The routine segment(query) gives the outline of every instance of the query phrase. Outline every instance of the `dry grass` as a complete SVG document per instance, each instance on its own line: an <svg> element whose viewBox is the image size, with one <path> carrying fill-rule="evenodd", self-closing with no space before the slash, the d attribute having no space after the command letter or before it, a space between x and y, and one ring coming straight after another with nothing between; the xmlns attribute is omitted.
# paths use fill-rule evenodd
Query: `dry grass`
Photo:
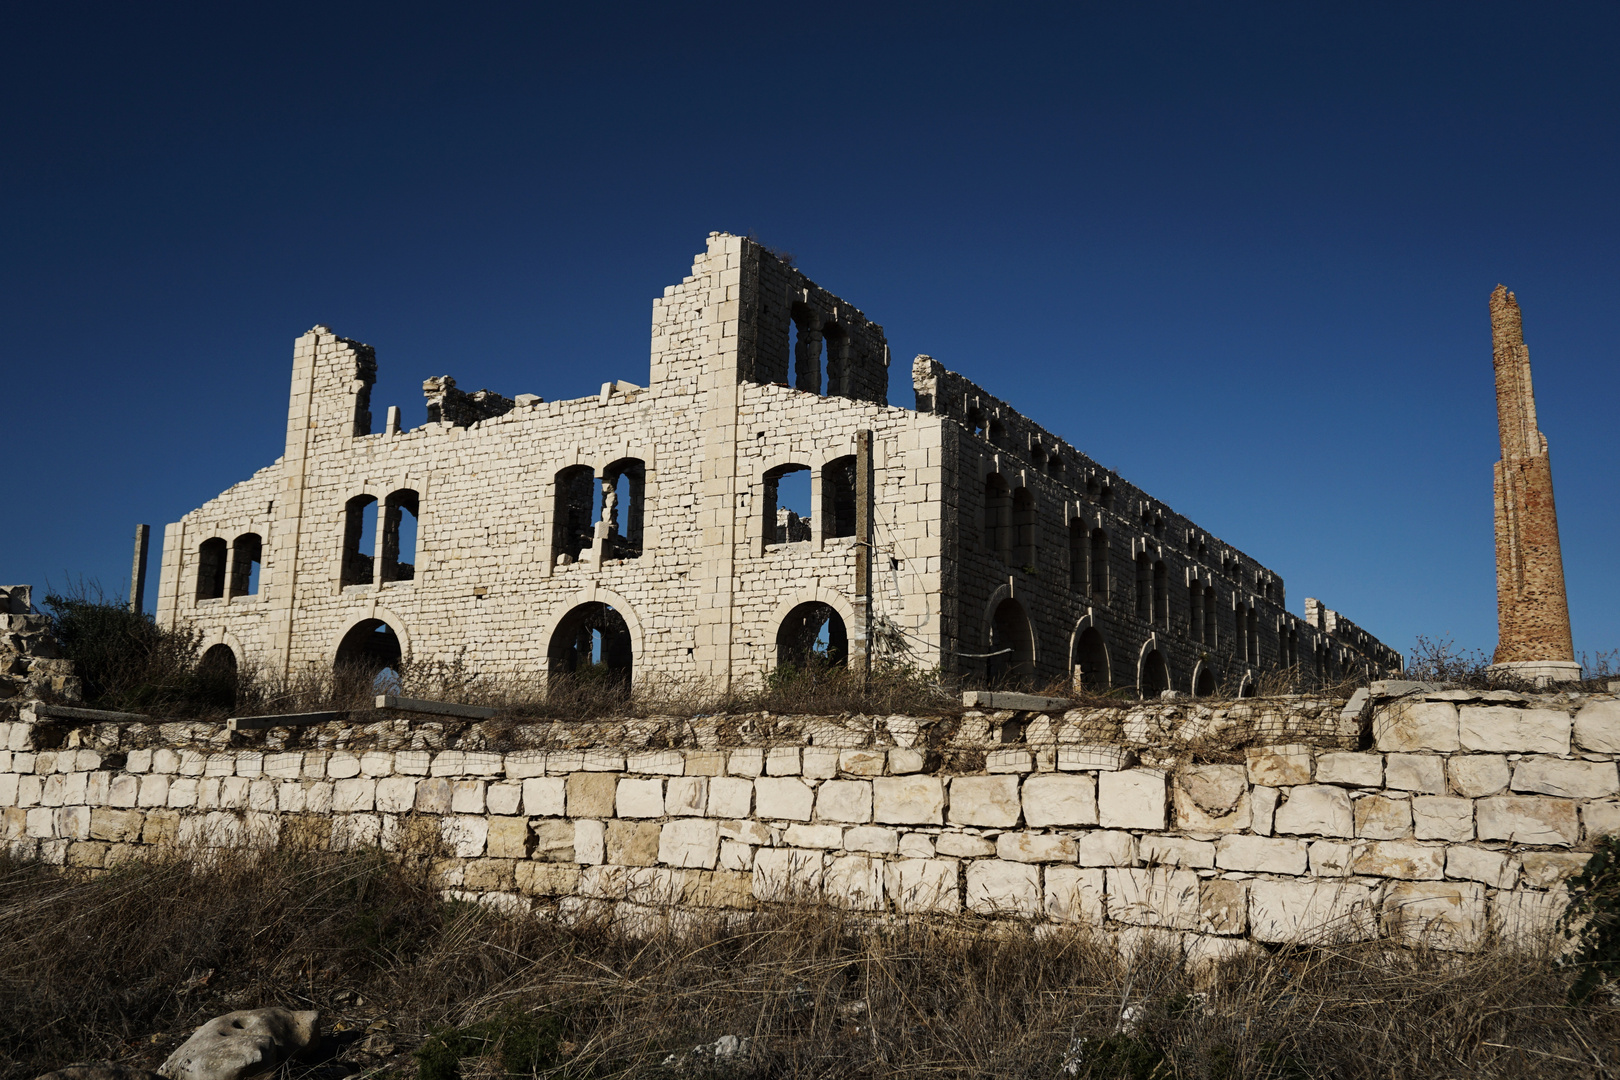
<svg viewBox="0 0 1620 1080"><path fill-rule="evenodd" d="M875 922L824 908L787 908L628 933L620 923L501 917L476 906L440 902L423 868L367 852L338 856L282 852L226 853L207 865L162 860L87 879L0 858L0 1080L19 1080L74 1061L109 1060L152 1068L194 1025L229 1009L275 1004L323 1009L330 1038L323 1057L294 1075L416 1076L427 1043L425 1075L446 1076L461 1052L494 1054L478 1075L490 1076L502 1050L530 1062L520 1075L619 1077L680 1075L660 1063L727 1034L753 1039L727 1076L1152 1077L1599 1077L1620 1071L1620 1025L1613 1005L1567 1006L1568 978L1540 959L1419 952L1384 944L1260 953L1197 979L1172 956L1148 952L1126 965L1082 933L963 918ZM469 1033L434 1073L431 1034L448 1028Z"/></svg>

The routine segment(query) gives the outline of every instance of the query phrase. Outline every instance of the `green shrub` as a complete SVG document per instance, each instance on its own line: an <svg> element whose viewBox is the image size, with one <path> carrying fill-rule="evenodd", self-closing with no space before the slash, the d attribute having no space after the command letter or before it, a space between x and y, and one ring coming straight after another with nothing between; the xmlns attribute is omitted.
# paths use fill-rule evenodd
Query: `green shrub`
<svg viewBox="0 0 1620 1080"><path fill-rule="evenodd" d="M1569 881L1570 904L1559 921L1564 935L1577 943L1576 951L1563 962L1576 971L1576 977L1570 989L1571 1003L1585 1003L1601 985L1620 976L1620 835L1600 839L1591 858L1581 872Z"/></svg>

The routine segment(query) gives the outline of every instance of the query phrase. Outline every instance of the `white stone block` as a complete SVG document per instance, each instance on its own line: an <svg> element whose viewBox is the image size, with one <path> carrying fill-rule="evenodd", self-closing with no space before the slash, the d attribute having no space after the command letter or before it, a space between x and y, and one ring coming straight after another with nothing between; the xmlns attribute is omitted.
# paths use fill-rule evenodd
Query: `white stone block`
<svg viewBox="0 0 1620 1080"><path fill-rule="evenodd" d="M680 817L702 816L708 813L709 777L702 775L672 777L667 781L665 796L665 815Z"/></svg>
<svg viewBox="0 0 1620 1080"><path fill-rule="evenodd" d="M824 854L820 851L809 851L791 848L760 848L755 852L752 885L753 895L758 899L768 901L791 901L812 902L820 899L824 877Z"/></svg>
<svg viewBox="0 0 1620 1080"><path fill-rule="evenodd" d="M1497 705L1465 705L1460 711L1459 735L1461 750L1499 753L1534 753L1562 756L1570 753L1571 719L1563 710L1525 708Z"/></svg>
<svg viewBox="0 0 1620 1080"><path fill-rule="evenodd" d="M1445 872L1448 878L1480 882L1494 888L1511 889L1516 882L1518 874L1518 860L1503 852L1462 845L1449 847L1446 856Z"/></svg>
<svg viewBox="0 0 1620 1080"><path fill-rule="evenodd" d="M962 858L979 858L994 855L996 848L995 843L981 836L947 832L936 837L934 846L937 854Z"/></svg>
<svg viewBox="0 0 1620 1080"><path fill-rule="evenodd" d="M1355 824L1355 836L1369 839L1399 839L1405 837L1412 828L1412 802L1410 798L1393 798L1375 794L1356 799L1354 804Z"/></svg>
<svg viewBox="0 0 1620 1080"><path fill-rule="evenodd" d="M625 779L618 780L615 803L616 816L623 818L655 818L664 816L664 781L660 779Z"/></svg>
<svg viewBox="0 0 1620 1080"><path fill-rule="evenodd" d="M523 814L530 816L559 817L565 816L566 798L566 778L560 777L531 776L522 780Z"/></svg>
<svg viewBox="0 0 1620 1080"><path fill-rule="evenodd" d="M327 778L335 780L342 780L359 776L361 771L360 759L354 754L342 750L331 754L327 764Z"/></svg>
<svg viewBox="0 0 1620 1080"><path fill-rule="evenodd" d="M1585 804L1580 811L1586 842L1605 836L1620 834L1620 802L1605 801Z"/></svg>
<svg viewBox="0 0 1620 1080"><path fill-rule="evenodd" d="M874 798L874 820L881 823L902 824L938 825L943 823L944 787L938 777L927 775L908 775L902 776L876 778L872 781Z"/></svg>
<svg viewBox="0 0 1620 1080"><path fill-rule="evenodd" d="M167 805L170 782L169 774L154 772L141 777L140 790L137 805L143 807L162 807Z"/></svg>
<svg viewBox="0 0 1620 1080"><path fill-rule="evenodd" d="M369 751L362 754L360 758L360 768L361 774L369 777L378 778L390 776L394 770L394 753L386 751ZM237 768L240 774L240 762Z"/></svg>
<svg viewBox="0 0 1620 1080"><path fill-rule="evenodd" d="M1077 844L1077 862L1082 866L1135 866L1137 859L1137 840L1131 833L1111 830L1088 830L1080 835Z"/></svg>
<svg viewBox="0 0 1620 1080"><path fill-rule="evenodd" d="M760 777L754 781L756 813L759 818L775 820L809 821L812 815L814 795L812 789L802 781L794 777Z"/></svg>
<svg viewBox="0 0 1620 1080"><path fill-rule="evenodd" d="M899 835L896 830L874 826L858 826L844 830L843 845L846 850L882 854L895 854L898 850Z"/></svg>
<svg viewBox="0 0 1620 1080"><path fill-rule="evenodd" d="M1559 940L1558 921L1568 903L1567 890L1559 889L1549 892L1521 889L1499 891L1491 900L1490 921L1492 935L1510 949L1522 951L1535 956L1545 956Z"/></svg>
<svg viewBox="0 0 1620 1080"><path fill-rule="evenodd" d="M734 776L758 777L764 772L763 762L764 752L759 748L743 748L730 750L728 758L728 772Z"/></svg>
<svg viewBox="0 0 1620 1080"><path fill-rule="evenodd" d="M574 822L574 854L576 862L589 865L599 865L605 862L605 823L599 820L589 819L581 819Z"/></svg>
<svg viewBox="0 0 1620 1080"><path fill-rule="evenodd" d="M434 777L452 777L464 775L466 771L466 752L453 750L443 750L434 755L429 774Z"/></svg>
<svg viewBox="0 0 1620 1080"><path fill-rule="evenodd" d="M869 777L884 775L887 753L878 749L846 749L839 752L839 770L844 774Z"/></svg>
<svg viewBox="0 0 1620 1080"><path fill-rule="evenodd" d="M681 776L685 770L685 758L679 750L667 750L658 750L633 752L626 755L626 771L633 773L653 774L671 776Z"/></svg>
<svg viewBox="0 0 1620 1080"><path fill-rule="evenodd" d="M1413 798L1412 809L1415 838L1421 840L1443 840L1461 842L1472 840L1474 834L1473 801L1467 798L1420 796Z"/></svg>
<svg viewBox="0 0 1620 1080"><path fill-rule="evenodd" d="M512 780L524 780L547 776L546 755L543 751L526 750L507 753L505 760L505 775Z"/></svg>
<svg viewBox="0 0 1620 1080"><path fill-rule="evenodd" d="M334 784L333 803L334 811L340 813L360 813L369 812L374 809L376 780L361 778L357 776L338 780Z"/></svg>
<svg viewBox="0 0 1620 1080"><path fill-rule="evenodd" d="M1252 785L1277 787L1309 784L1311 780L1312 756L1310 749L1306 746L1290 744L1248 748L1245 752L1248 782Z"/></svg>
<svg viewBox="0 0 1620 1080"><path fill-rule="evenodd" d="M1298 876L1306 873L1308 866L1308 849L1305 842L1297 839L1269 838L1244 835L1226 835L1216 840L1216 867L1225 870L1271 873Z"/></svg>
<svg viewBox="0 0 1620 1080"><path fill-rule="evenodd" d="M243 752L235 755L235 767L234 771L236 776L251 779L261 778L264 774L264 767L265 755L257 752Z"/></svg>
<svg viewBox="0 0 1620 1080"><path fill-rule="evenodd" d="M985 771L992 774L1025 773L1033 770L1033 755L1028 749L1005 748L988 751L986 758Z"/></svg>
<svg viewBox="0 0 1620 1080"><path fill-rule="evenodd" d="M1180 830L1204 836L1229 832L1241 832L1249 827L1251 819L1251 796L1246 767L1234 764L1184 765L1173 774L1172 785L1175 827ZM1275 789L1265 788L1271 795L1275 800Z"/></svg>
<svg viewBox="0 0 1620 1080"><path fill-rule="evenodd" d="M1098 820L1095 779L1089 775L1044 774L1031 777L1023 782L1021 794L1024 821L1029 828L1045 828L1055 826L1095 825Z"/></svg>
<svg viewBox="0 0 1620 1080"><path fill-rule="evenodd" d="M1106 908L1109 917L1115 921L1137 925L1168 927L1174 929L1194 929L1199 925L1200 896L1198 875L1191 870L1114 868L1107 870L1107 887Z"/></svg>
<svg viewBox="0 0 1620 1080"><path fill-rule="evenodd" d="M915 832L909 832L901 835L898 847L898 853L905 858L929 859L933 858L938 854L934 846L932 837L926 834Z"/></svg>
<svg viewBox="0 0 1620 1080"><path fill-rule="evenodd" d="M888 751L888 768L890 773L897 776L918 773L923 769L925 762L925 755L922 750L907 748L896 748Z"/></svg>
<svg viewBox="0 0 1620 1080"><path fill-rule="evenodd" d="M722 840L720 844L718 862L720 869L746 872L753 870L754 847L734 840Z"/></svg>
<svg viewBox="0 0 1620 1080"><path fill-rule="evenodd" d="M836 825L811 825L794 823L783 830L783 842L792 847L827 849L843 848L843 829Z"/></svg>
<svg viewBox="0 0 1620 1080"><path fill-rule="evenodd" d="M815 816L818 820L853 823L864 823L870 821L872 814L872 786L869 780L826 780L817 788Z"/></svg>
<svg viewBox="0 0 1620 1080"><path fill-rule="evenodd" d="M1567 798L1599 798L1620 793L1620 775L1614 762L1574 761L1542 757L1527 757L1514 766L1511 786L1513 791L1536 793Z"/></svg>
<svg viewBox="0 0 1620 1080"><path fill-rule="evenodd" d="M441 819L441 838L453 855L459 858L476 858L483 855L488 834L488 821L486 817L470 815L446 816Z"/></svg>
<svg viewBox="0 0 1620 1080"><path fill-rule="evenodd" d="M1273 832L1284 834L1339 837L1349 837L1355 835L1354 816L1349 795L1342 787L1330 785L1305 785L1286 789L1286 800L1274 811Z"/></svg>
<svg viewBox="0 0 1620 1080"><path fill-rule="evenodd" d="M707 816L722 818L747 818L752 812L754 789L754 781L740 777L715 776L709 779Z"/></svg>
<svg viewBox="0 0 1620 1080"><path fill-rule="evenodd" d="M1044 907L1048 918L1058 922L1087 924L1100 927L1104 924L1105 886L1105 870L1052 866L1045 870Z"/></svg>
<svg viewBox="0 0 1620 1080"><path fill-rule="evenodd" d="M1270 836L1273 830L1274 813L1280 797L1279 789L1272 787L1259 787L1252 790L1250 796L1250 819L1249 830L1254 834L1260 836Z"/></svg>
<svg viewBox="0 0 1620 1080"><path fill-rule="evenodd" d="M661 828L658 849L659 863L679 867L713 869L717 863L719 839L718 823L712 819L700 818L684 818L666 822Z"/></svg>
<svg viewBox="0 0 1620 1080"><path fill-rule="evenodd" d="M899 913L958 913L961 907L959 891L960 870L957 861L949 859L901 859L885 863L886 891Z"/></svg>
<svg viewBox="0 0 1620 1080"><path fill-rule="evenodd" d="M1452 787L1461 795L1474 798L1498 794L1507 788L1511 778L1511 769L1504 754L1454 756L1448 760L1447 767Z"/></svg>
<svg viewBox="0 0 1620 1080"><path fill-rule="evenodd" d="M151 762L151 771L157 773L171 775L178 774L181 762L180 755L174 750L165 747L157 749L152 753Z"/></svg>
<svg viewBox="0 0 1620 1080"><path fill-rule="evenodd" d="M1444 877L1446 848L1439 845L1427 845L1409 841L1369 841L1357 846L1352 858L1351 869L1354 874L1412 880L1434 880Z"/></svg>
<svg viewBox="0 0 1620 1080"><path fill-rule="evenodd" d="M1522 884L1527 887L1541 889L1553 888L1582 870L1592 856L1584 853L1544 852L1524 852L1519 856L1522 870Z"/></svg>
<svg viewBox="0 0 1620 1080"><path fill-rule="evenodd" d="M1436 755L1391 753L1386 757L1385 776L1386 789L1410 791L1438 795L1446 794L1445 759Z"/></svg>
<svg viewBox="0 0 1620 1080"><path fill-rule="evenodd" d="M1609 699L1605 700L1589 700L1583 703L1574 718L1573 727L1575 742L1587 751L1602 753L1620 753L1620 700Z"/></svg>
<svg viewBox="0 0 1620 1080"><path fill-rule="evenodd" d="M834 905L857 910L877 910L883 908L884 861L863 855L844 855L831 858L825 874L825 898Z"/></svg>
<svg viewBox="0 0 1620 1080"><path fill-rule="evenodd" d="M264 775L270 778L288 780L299 779L302 775L302 754L295 752L267 753L264 762Z"/></svg>
<svg viewBox="0 0 1620 1080"><path fill-rule="evenodd" d="M1477 837L1482 840L1502 840L1529 845L1572 846L1579 842L1580 833L1575 802L1556 798L1532 796L1494 796L1477 800L1475 804L1475 822Z"/></svg>
<svg viewBox="0 0 1620 1080"><path fill-rule="evenodd" d="M1007 861L1030 863L1056 862L1073 864L1077 859L1076 843L1068 837L1051 833L1021 832L1006 832L997 837L996 848L997 857Z"/></svg>
<svg viewBox="0 0 1620 1080"><path fill-rule="evenodd" d="M980 860L969 865L966 877L966 895L968 909L978 914L1032 917L1041 914L1043 901L1039 867L1031 865L994 860Z"/></svg>
<svg viewBox="0 0 1620 1080"><path fill-rule="evenodd" d="M1166 824L1167 799L1165 773L1149 769L1131 769L1098 774L1099 824L1105 828L1122 829L1162 830Z"/></svg>
<svg viewBox="0 0 1620 1080"><path fill-rule="evenodd" d="M802 775L811 778L826 779L836 776L839 770L840 752L837 748L813 746L803 748L801 755L801 765ZM831 892L831 879L829 871L828 888Z"/></svg>
<svg viewBox="0 0 1620 1080"><path fill-rule="evenodd" d="M450 781L451 797L451 812L458 814L480 814L486 811L485 795L486 785L484 780L466 779Z"/></svg>
<svg viewBox="0 0 1620 1080"><path fill-rule="evenodd" d="M797 776L801 774L800 750L796 747L774 747L767 750L765 758L765 773L770 776Z"/></svg>
<svg viewBox="0 0 1620 1080"><path fill-rule="evenodd" d="M1375 709L1372 724L1375 746L1380 751L1408 752L1425 750L1446 753L1455 752L1459 746L1459 723L1457 706L1450 702L1427 702L1405 698Z"/></svg>
<svg viewBox="0 0 1620 1080"><path fill-rule="evenodd" d="M515 782L496 782L488 785L486 792L486 811L492 815L507 816L517 815L520 810L522 794L522 784Z"/></svg>
<svg viewBox="0 0 1620 1080"><path fill-rule="evenodd" d="M392 814L408 813L414 808L416 779L410 776L390 776L377 781L375 804L377 812Z"/></svg>
<svg viewBox="0 0 1620 1080"><path fill-rule="evenodd" d="M1140 842L1141 860L1146 863L1171 865L1192 868L1215 868L1215 845L1211 842L1199 841L1176 836L1148 835L1142 837Z"/></svg>
<svg viewBox="0 0 1620 1080"><path fill-rule="evenodd" d="M1376 753L1356 753L1340 752L1319 754L1316 759L1316 779L1317 783L1376 788L1383 784L1383 757Z"/></svg>
<svg viewBox="0 0 1620 1080"><path fill-rule="evenodd" d="M1386 933L1407 944L1454 951L1476 951L1483 942L1487 920L1484 886L1474 883L1404 882L1391 887L1385 895L1383 903L1383 925Z"/></svg>
<svg viewBox="0 0 1620 1080"><path fill-rule="evenodd" d="M1250 882L1249 920L1251 937L1261 942L1323 944L1371 939L1377 933L1372 888L1347 881L1329 879L1304 881L1258 880Z"/></svg>

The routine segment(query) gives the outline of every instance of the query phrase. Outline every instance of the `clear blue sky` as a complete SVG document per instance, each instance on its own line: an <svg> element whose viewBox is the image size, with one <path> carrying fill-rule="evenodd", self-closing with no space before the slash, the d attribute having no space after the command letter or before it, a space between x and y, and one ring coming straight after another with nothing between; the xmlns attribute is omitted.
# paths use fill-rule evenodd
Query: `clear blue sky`
<svg viewBox="0 0 1620 1080"><path fill-rule="evenodd" d="M80 575L123 590L135 522L160 528L281 453L292 339L317 321L378 348L377 413L394 403L420 423L423 377L451 373L463 387L581 397L609 378L644 379L651 298L684 275L710 229L756 234L885 326L896 359L890 402L911 405L907 360L920 351L938 357L1285 577L1292 610L1316 595L1404 652L1421 633L1488 650L1495 640L1490 467L1497 456L1486 297L1500 280L1523 304L1543 430L1551 442L1577 651L1620 649L1620 438L1620 143L1620 6L1606 4L944 5L139 5L13 4L0 35L0 320L6 411L0 581L58 584Z"/></svg>

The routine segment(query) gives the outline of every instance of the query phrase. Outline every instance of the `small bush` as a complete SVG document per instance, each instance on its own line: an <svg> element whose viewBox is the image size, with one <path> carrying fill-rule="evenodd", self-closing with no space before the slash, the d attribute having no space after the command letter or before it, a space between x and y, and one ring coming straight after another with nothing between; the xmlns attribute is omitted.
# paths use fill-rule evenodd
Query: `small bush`
<svg viewBox="0 0 1620 1080"><path fill-rule="evenodd" d="M1592 856L1580 873L1568 881L1570 903L1560 921L1562 932L1576 944L1573 953L1563 963L1577 973L1570 990L1571 1002L1586 1003L1602 985L1620 980L1620 836L1606 836L1599 841Z"/></svg>

